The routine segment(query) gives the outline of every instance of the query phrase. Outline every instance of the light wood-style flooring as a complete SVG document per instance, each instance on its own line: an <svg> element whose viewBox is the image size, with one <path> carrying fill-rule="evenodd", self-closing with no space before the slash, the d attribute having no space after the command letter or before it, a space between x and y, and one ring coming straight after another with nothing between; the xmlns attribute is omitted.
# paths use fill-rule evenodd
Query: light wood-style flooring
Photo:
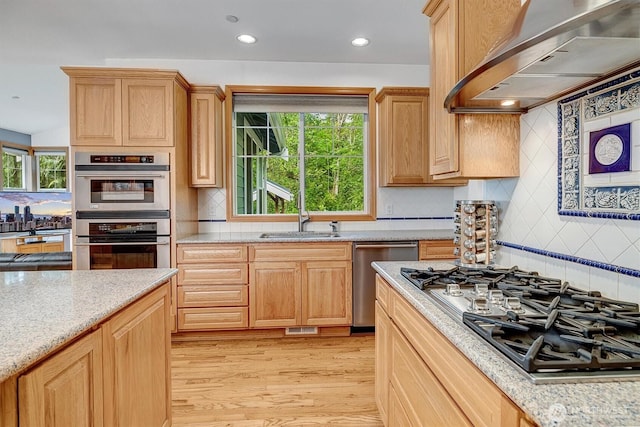
<svg viewBox="0 0 640 427"><path fill-rule="evenodd" d="M173 426L217 427L316 426L359 426L374 427L382 425L375 403L374 392L374 336L310 338L293 337L220 341L174 342L172 346L172 404Z"/></svg>

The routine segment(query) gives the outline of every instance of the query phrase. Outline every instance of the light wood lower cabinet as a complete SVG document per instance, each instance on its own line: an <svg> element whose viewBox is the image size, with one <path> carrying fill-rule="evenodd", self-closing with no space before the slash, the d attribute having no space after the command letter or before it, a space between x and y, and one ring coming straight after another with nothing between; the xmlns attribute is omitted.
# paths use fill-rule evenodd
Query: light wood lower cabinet
<svg viewBox="0 0 640 427"><path fill-rule="evenodd" d="M388 365L381 361L376 364L376 399L381 413L386 413L386 426L411 426L468 425L502 427L524 425L531 422L522 411L490 380L399 294L378 275L376 281L377 300L376 334L380 325L382 331L391 331L382 336L392 344L376 345L376 360L384 357Z"/></svg>
<svg viewBox="0 0 640 427"><path fill-rule="evenodd" d="M44 426L48 427L89 426L135 426L166 427L171 424L170 345L169 311L170 307L169 283L167 283L114 315L97 328L28 370L17 378L17 399L11 395L16 391L4 385L16 385L13 379L6 380L0 389L1 426L24 427ZM12 417L6 417L13 412L7 402L18 409L19 421Z"/></svg>
<svg viewBox="0 0 640 427"><path fill-rule="evenodd" d="M455 259L454 250L455 246L452 239L448 239L446 240L427 240L419 242L419 260L451 260Z"/></svg>
<svg viewBox="0 0 640 427"><path fill-rule="evenodd" d="M102 330L97 330L43 362L38 366L19 378L19 418L21 427L46 427L91 426L103 426Z"/></svg>
<svg viewBox="0 0 640 427"><path fill-rule="evenodd" d="M205 331L212 330L245 329L249 327L249 299L247 245L235 244L179 244L177 252L178 273L177 278L178 331Z"/></svg>
<svg viewBox="0 0 640 427"><path fill-rule="evenodd" d="M117 314L103 325L104 411L105 426L169 426L171 422L170 330L169 323L169 314L170 298L166 285L138 301L128 309Z"/></svg>
<svg viewBox="0 0 640 427"><path fill-rule="evenodd" d="M250 290L249 298L250 326L254 328L272 328L306 326L350 326L352 321L352 287L351 244L347 242L333 243L310 243L303 244L273 244L251 245L249 249L250 261L249 286Z"/></svg>

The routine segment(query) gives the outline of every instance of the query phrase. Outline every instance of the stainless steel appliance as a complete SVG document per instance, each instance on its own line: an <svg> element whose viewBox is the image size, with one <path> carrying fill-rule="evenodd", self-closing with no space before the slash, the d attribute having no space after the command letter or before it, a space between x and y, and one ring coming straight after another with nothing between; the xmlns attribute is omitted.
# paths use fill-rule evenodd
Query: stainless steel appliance
<svg viewBox="0 0 640 427"><path fill-rule="evenodd" d="M170 226L169 211L113 211L106 214L101 212L77 212L75 225L76 229L76 245L77 269L115 269L138 268L170 268Z"/></svg>
<svg viewBox="0 0 640 427"><path fill-rule="evenodd" d="M483 338L534 382L569 382L640 379L640 315L638 303L603 298L600 292L579 289L557 279L545 277L517 268L473 268L455 267L449 270L401 268L401 274L445 309L450 314Z"/></svg>
<svg viewBox="0 0 640 427"><path fill-rule="evenodd" d="M169 153L139 154L106 154L79 152L75 156L75 182L74 195L75 209L79 211L110 211L133 210L170 210Z"/></svg>
<svg viewBox="0 0 640 427"><path fill-rule="evenodd" d="M353 246L352 290L353 318L353 330L373 329L375 325L375 272L371 266L373 261L418 261L418 241L398 241L396 242L356 242Z"/></svg>

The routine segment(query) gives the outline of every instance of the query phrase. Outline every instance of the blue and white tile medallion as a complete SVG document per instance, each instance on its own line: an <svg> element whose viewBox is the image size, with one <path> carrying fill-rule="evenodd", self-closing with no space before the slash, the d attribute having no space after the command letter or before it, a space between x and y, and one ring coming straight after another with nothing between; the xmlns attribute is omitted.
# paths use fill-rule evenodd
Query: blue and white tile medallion
<svg viewBox="0 0 640 427"><path fill-rule="evenodd" d="M560 215L581 216L635 220L640 220L640 143L639 138L640 130L640 70L635 70L607 82L560 100L557 104L558 112L558 211ZM595 149L594 141L589 141L589 134L599 136L608 129L630 128L629 141L625 141L626 155L631 159L625 167L590 168L590 163L600 153L589 153Z"/></svg>

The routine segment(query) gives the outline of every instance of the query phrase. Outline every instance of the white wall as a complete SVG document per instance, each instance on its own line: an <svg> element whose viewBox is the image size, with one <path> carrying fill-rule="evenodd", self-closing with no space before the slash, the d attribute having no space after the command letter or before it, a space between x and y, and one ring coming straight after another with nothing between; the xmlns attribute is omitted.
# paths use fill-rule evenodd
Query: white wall
<svg viewBox="0 0 640 427"><path fill-rule="evenodd" d="M223 87L229 85L345 86L381 88L385 86L429 86L429 70L428 66L372 64L274 62L246 61L162 60L148 59L144 60L112 59L106 61L106 65L112 67L177 69L191 84L215 84ZM418 229L427 228L452 229L452 219L442 219L452 217L453 205L453 190L447 187L431 189L409 188L405 189L379 188L377 194L377 215L380 220L375 222L351 222L340 224L341 230L383 229ZM216 189L200 189L199 194L199 206L200 232L237 231L292 230L297 228L297 223L244 223L226 222L226 191ZM310 223L308 229L328 229L327 223ZM386 205L392 205L392 215L384 214Z"/></svg>
<svg viewBox="0 0 640 427"><path fill-rule="evenodd" d="M68 126L65 127L49 130L34 134L31 135L31 145L34 147L69 147L70 143L70 131Z"/></svg>

